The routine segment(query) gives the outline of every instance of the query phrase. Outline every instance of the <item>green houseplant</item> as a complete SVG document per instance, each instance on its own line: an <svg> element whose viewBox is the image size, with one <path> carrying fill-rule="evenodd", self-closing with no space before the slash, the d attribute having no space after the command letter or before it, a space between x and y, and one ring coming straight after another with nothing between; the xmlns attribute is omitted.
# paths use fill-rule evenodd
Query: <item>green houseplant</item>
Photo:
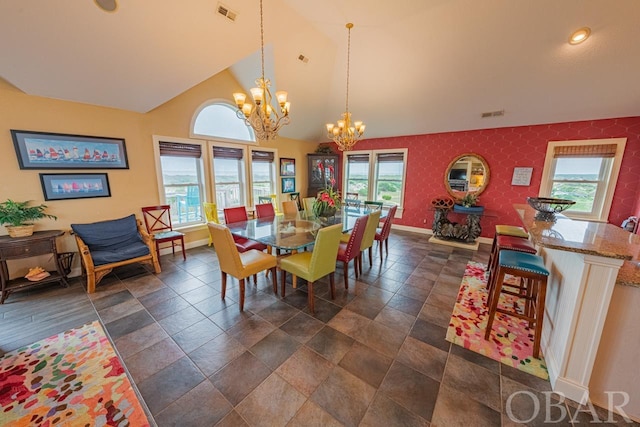
<svg viewBox="0 0 640 427"><path fill-rule="evenodd" d="M341 206L341 200L339 192L332 187L328 187L318 192L316 199L313 204L313 212L316 217L324 217L333 216Z"/></svg>
<svg viewBox="0 0 640 427"><path fill-rule="evenodd" d="M46 205L33 206L29 206L30 201L22 202L17 202L9 199L0 204L0 223L6 227L11 237L21 237L30 236L33 232L33 226L32 222L40 219L47 218L57 220L56 216L45 213Z"/></svg>

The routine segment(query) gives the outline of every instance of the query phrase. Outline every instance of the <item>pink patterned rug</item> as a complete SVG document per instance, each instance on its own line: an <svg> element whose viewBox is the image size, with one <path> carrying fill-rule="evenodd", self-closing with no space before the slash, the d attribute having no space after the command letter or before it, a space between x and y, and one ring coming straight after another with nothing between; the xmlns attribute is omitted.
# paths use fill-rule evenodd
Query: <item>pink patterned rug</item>
<svg viewBox="0 0 640 427"><path fill-rule="evenodd" d="M80 328L67 331L6 354L0 360L0 423L4 426L149 426L149 422L118 357L112 347L99 322L95 321Z"/></svg>
<svg viewBox="0 0 640 427"><path fill-rule="evenodd" d="M486 286L485 265L480 263L468 262L447 332L446 339L451 342L500 362L544 379L548 379L548 372L543 358L536 358L532 357L533 349L533 331L529 329L527 322L512 316L497 313L494 322L491 335L489 340L484 339L487 321L487 312L486 303L488 294ZM518 303L518 297L501 294L498 306L512 307Z"/></svg>

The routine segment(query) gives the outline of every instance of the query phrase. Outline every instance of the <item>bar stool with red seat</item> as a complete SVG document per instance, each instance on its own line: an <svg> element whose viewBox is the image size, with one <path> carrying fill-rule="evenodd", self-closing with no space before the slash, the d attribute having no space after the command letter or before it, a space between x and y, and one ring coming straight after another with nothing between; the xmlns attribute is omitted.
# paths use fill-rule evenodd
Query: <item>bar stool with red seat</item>
<svg viewBox="0 0 640 427"><path fill-rule="evenodd" d="M529 235L527 231L523 228L518 226L508 225L495 225L495 232L489 259L487 266L487 272L490 272L491 268L494 263L494 254L496 254L496 240L499 235L503 235L515 237L524 239L528 239Z"/></svg>
<svg viewBox="0 0 640 427"><path fill-rule="evenodd" d="M237 235L233 235L234 241L240 253L246 252L253 249L260 251L267 249L267 246L261 243ZM226 225L227 224L238 222L247 221L248 217L244 206L239 206L241 207L225 208L223 211Z"/></svg>
<svg viewBox="0 0 640 427"><path fill-rule="evenodd" d="M527 239L506 235L496 235L494 241L493 250L490 257L491 264L488 264L488 268L489 274L487 282L487 287L490 293L493 285L493 281L495 278L495 270L498 260L498 253L503 250L509 250L533 254L537 254L537 250L532 242Z"/></svg>
<svg viewBox="0 0 640 427"><path fill-rule="evenodd" d="M485 341L490 338L496 313L500 313L516 317L528 321L530 329L535 323L534 336L533 356L538 358L540 354L540 343L546 295L547 280L549 272L545 267L542 257L528 253L509 250L503 250L498 253L498 261L496 265L495 278L488 302L488 317L485 335ZM498 305L501 293L519 297L523 304L522 310L518 310L518 304L511 304L500 307ZM517 293L504 288L507 273L520 281Z"/></svg>

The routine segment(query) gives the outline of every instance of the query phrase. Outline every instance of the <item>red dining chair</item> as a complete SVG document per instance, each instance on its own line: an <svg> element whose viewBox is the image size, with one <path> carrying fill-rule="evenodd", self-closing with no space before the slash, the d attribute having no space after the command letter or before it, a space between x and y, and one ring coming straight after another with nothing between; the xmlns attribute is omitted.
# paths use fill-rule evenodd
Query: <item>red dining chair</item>
<svg viewBox="0 0 640 427"><path fill-rule="evenodd" d="M382 260L383 254L383 242L386 248L387 255L388 257L388 240L390 233L392 222L395 215L397 209L397 205L393 205L390 209L387 216L384 218L384 222L380 231L376 231L375 240L379 242L380 252L380 257Z"/></svg>
<svg viewBox="0 0 640 427"><path fill-rule="evenodd" d="M275 212L273 204L270 201L269 203L259 204L255 204L257 218L271 218L275 217Z"/></svg>
<svg viewBox="0 0 640 427"><path fill-rule="evenodd" d="M173 254L175 255L175 245L180 245L182 249L183 259L186 260L186 255L184 241L184 234L173 230L172 226L170 210L170 205L160 205L156 206L141 207L147 232L154 237L157 255L159 265L160 263L160 244L170 242Z"/></svg>
<svg viewBox="0 0 640 427"><path fill-rule="evenodd" d="M362 240L368 219L368 215L364 215L356 219L351 235L348 242L341 242L338 250L337 261L343 261L344 277L345 289L348 289L348 263L352 260L354 260L354 267L356 278L359 276L358 262L357 258L359 257L361 252L360 249Z"/></svg>
<svg viewBox="0 0 640 427"><path fill-rule="evenodd" d="M267 246L263 244L237 235L233 235L234 241L239 252L243 253L253 249L260 251L267 249ZM225 224L246 221L248 220L246 210L244 206L239 206L241 207L227 208L223 210L225 220Z"/></svg>

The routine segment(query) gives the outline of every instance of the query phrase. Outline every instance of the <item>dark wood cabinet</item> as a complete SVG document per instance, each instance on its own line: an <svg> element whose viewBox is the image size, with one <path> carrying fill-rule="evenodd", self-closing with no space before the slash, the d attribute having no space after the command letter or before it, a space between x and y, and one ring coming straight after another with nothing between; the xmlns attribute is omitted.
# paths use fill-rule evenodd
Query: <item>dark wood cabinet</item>
<svg viewBox="0 0 640 427"><path fill-rule="evenodd" d="M47 283L60 282L64 287L68 286L66 278L67 272L62 264L62 258L63 254L57 253L56 238L65 234L60 230L51 230L47 231L40 231L34 232L32 236L15 238L4 236L0 236L0 269L1 291L0 304L2 304L10 293L16 290ZM25 278L10 279L10 275L7 264L7 260L26 258L48 254L52 254L54 258L56 267L56 271L49 271L50 276L38 281L30 281Z"/></svg>
<svg viewBox="0 0 640 427"><path fill-rule="evenodd" d="M308 186L307 197L315 197L318 191L328 187L338 187L340 178L339 169L339 156L335 154L308 154Z"/></svg>

